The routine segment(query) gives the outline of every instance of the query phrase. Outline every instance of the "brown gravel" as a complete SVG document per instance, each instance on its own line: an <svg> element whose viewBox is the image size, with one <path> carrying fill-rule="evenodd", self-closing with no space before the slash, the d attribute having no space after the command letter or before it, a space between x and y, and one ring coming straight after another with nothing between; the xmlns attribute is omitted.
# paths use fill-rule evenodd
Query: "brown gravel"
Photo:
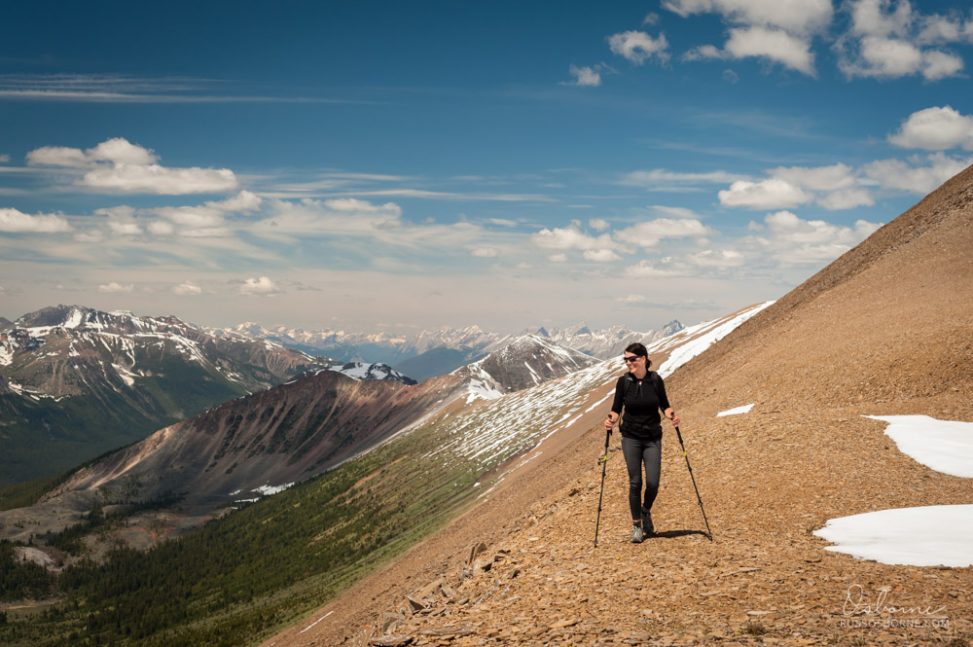
<svg viewBox="0 0 973 647"><path fill-rule="evenodd" d="M268 645L364 645L393 636L416 645L928 645L967 645L973 641L973 569L889 566L826 551L827 543L810 534L829 518L896 507L973 502L973 480L942 475L903 455L883 432L884 424L862 415L924 414L939 418L973 421L973 168L968 170L678 372L666 386L683 420L683 433L714 537L708 540L685 463L671 428L665 431L662 486L653 515L659 535L638 546L628 542L627 479L621 453L613 450L609 461L599 548L592 546L601 467L595 463L605 437L597 426L603 411L593 412L561 435L562 450L516 473L491 495L436 535L301 623L268 641ZM942 608L943 624L922 616L912 623L884 609L872 614L848 615L843 608L848 594L859 586L869 600L901 607ZM716 411L756 402L751 414L716 418Z"/></svg>

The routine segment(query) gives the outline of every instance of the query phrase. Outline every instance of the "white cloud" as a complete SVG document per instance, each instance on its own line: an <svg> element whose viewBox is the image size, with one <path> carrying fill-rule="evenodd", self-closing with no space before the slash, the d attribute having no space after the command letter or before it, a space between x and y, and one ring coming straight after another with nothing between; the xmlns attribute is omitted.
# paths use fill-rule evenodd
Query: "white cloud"
<svg viewBox="0 0 973 647"><path fill-rule="evenodd" d="M567 255L562 253L554 254L548 256L548 260L553 263L564 263L568 261Z"/></svg>
<svg viewBox="0 0 973 647"><path fill-rule="evenodd" d="M143 232L141 227L135 220L135 209L126 205L95 210L95 214L107 218L107 229L117 236L128 237L141 235Z"/></svg>
<svg viewBox="0 0 973 647"><path fill-rule="evenodd" d="M932 107L912 113L902 124L897 132L888 137L888 141L894 145L905 148L932 150L944 150L961 147L965 150L973 150L973 116L962 115L949 105L939 107Z"/></svg>
<svg viewBox="0 0 973 647"><path fill-rule="evenodd" d="M154 164L145 166L139 165L121 164L106 168L100 168L87 172L81 180L81 184L86 187L121 193L147 193L165 195L179 195L197 193L217 193L231 190L237 187L237 181L234 173L228 169L209 169L196 167L186 168L168 168Z"/></svg>
<svg viewBox="0 0 973 647"><path fill-rule="evenodd" d="M587 222L590 228L596 231L604 231L608 229L610 225L607 220L600 218L592 218Z"/></svg>
<svg viewBox="0 0 973 647"><path fill-rule="evenodd" d="M268 296L280 293L280 289L269 277L261 276L262 277L247 278L244 282L240 289L241 294L248 295L257 295Z"/></svg>
<svg viewBox="0 0 973 647"><path fill-rule="evenodd" d="M88 230L90 231L80 232L74 235L73 239L78 242L87 244L94 243L98 243L103 241L105 237L101 231L97 230Z"/></svg>
<svg viewBox="0 0 973 647"><path fill-rule="evenodd" d="M834 15L831 0L665 0L663 7L684 17L696 14L717 13L733 28L728 30L729 38L722 49L712 45L703 45L690 50L683 57L688 60L734 58L738 59L755 57L769 60L809 75L815 75L813 54L810 45L812 35L826 31Z"/></svg>
<svg viewBox="0 0 973 647"><path fill-rule="evenodd" d="M533 235L531 239L534 244L542 248L556 250L593 250L610 248L613 244L610 237L606 233L598 237L589 236L573 226L565 228L545 228Z"/></svg>
<svg viewBox="0 0 973 647"><path fill-rule="evenodd" d="M949 16L937 15L931 15L920 18L920 27L917 39L922 44L968 43L973 42L973 19L964 20L956 15Z"/></svg>
<svg viewBox="0 0 973 647"><path fill-rule="evenodd" d="M668 43L664 33L655 38L644 32L638 31L627 31L612 35L608 39L609 45L612 52L623 57L636 65L640 65L653 56L664 62L669 58L668 51Z"/></svg>
<svg viewBox="0 0 973 647"><path fill-rule="evenodd" d="M175 234L175 228L171 223L163 221L156 221L148 223L147 227L148 231L154 235L159 236L169 236Z"/></svg>
<svg viewBox="0 0 973 647"><path fill-rule="evenodd" d="M597 87L601 85L602 81L599 69L595 66L584 66L580 67L573 65L569 65L569 73L574 77L574 81L569 84L584 87Z"/></svg>
<svg viewBox="0 0 973 647"><path fill-rule="evenodd" d="M86 156L89 160L110 162L116 164L150 165L155 163L158 159L154 152L138 145L134 145L123 138L113 138L100 143L86 152Z"/></svg>
<svg viewBox="0 0 973 647"><path fill-rule="evenodd" d="M922 195L930 192L967 167L973 160L952 158L942 153L934 153L925 158L913 157L906 161L894 159L880 160L862 166L863 173L869 178L879 184L882 188L907 191Z"/></svg>
<svg viewBox="0 0 973 647"><path fill-rule="evenodd" d="M218 193L235 189L238 184L235 174L231 170L193 167L187 168L170 168L159 165L157 156L153 151L131 143L123 138L113 138L100 143L94 147L86 150L64 147L42 147L29 152L26 158L29 165L88 169L78 182L80 186L112 193L144 193L166 195L179 195L197 193Z"/></svg>
<svg viewBox="0 0 973 647"><path fill-rule="evenodd" d="M134 284L120 284L116 282L111 282L106 284L101 284L97 286L97 291L104 293L128 293L132 292L134 288Z"/></svg>
<svg viewBox="0 0 973 647"><path fill-rule="evenodd" d="M768 254L782 264L815 264L832 260L850 249L873 233L880 225L863 220L858 220L853 228L834 224L821 220L805 220L788 211L780 211L764 217L766 235L753 238L750 242L763 254Z"/></svg>
<svg viewBox="0 0 973 647"><path fill-rule="evenodd" d="M191 281L187 281L179 285L173 286L172 291L175 294L179 296L194 296L202 293L203 289Z"/></svg>
<svg viewBox="0 0 973 647"><path fill-rule="evenodd" d="M872 206L876 203L868 190L861 188L852 188L831 192L823 196L816 199L816 202L828 210L832 211L849 209L861 206Z"/></svg>
<svg viewBox="0 0 973 647"><path fill-rule="evenodd" d="M768 173L772 176L785 181L794 186L802 188L820 191L830 191L847 188L854 186L856 181L854 170L841 162L830 166L812 167L779 167L771 169Z"/></svg>
<svg viewBox="0 0 973 647"><path fill-rule="evenodd" d="M121 236L135 236L143 234L141 227L137 223L131 222L121 222L109 221L108 225L112 232Z"/></svg>
<svg viewBox="0 0 973 647"><path fill-rule="evenodd" d="M642 222L627 228L615 232L615 237L619 244L635 245L644 248L656 247L662 240L669 238L701 238L713 233L699 221L694 219L678 219L660 218L654 220Z"/></svg>
<svg viewBox="0 0 973 647"><path fill-rule="evenodd" d="M314 200L304 199L296 202L276 200L271 203L269 216L251 225L249 230L255 234L267 237L292 239L310 235L337 237L376 238L392 241L394 233L402 229L401 208L393 203L377 204L355 199Z"/></svg>
<svg viewBox="0 0 973 647"><path fill-rule="evenodd" d="M243 191L222 201L208 201L201 205L174 207L162 207L146 210L144 212L160 216L169 222L156 221L149 225L149 231L154 234L165 236L176 233L184 237L206 238L230 236L232 232L226 225L226 213L251 213L260 209L263 203L260 197L248 191Z"/></svg>
<svg viewBox="0 0 973 647"><path fill-rule="evenodd" d="M242 191L236 195L225 199L221 201L212 201L205 203L206 206L228 212L249 213L259 210L262 204L262 199L255 194L249 191Z"/></svg>
<svg viewBox="0 0 973 647"><path fill-rule="evenodd" d="M471 250L471 254L475 257L484 258L493 258L498 257L500 253L499 250L493 247L478 247Z"/></svg>
<svg viewBox="0 0 973 647"><path fill-rule="evenodd" d="M330 210L338 212L382 214L397 217L401 216L402 211L400 207L394 203L376 204L357 199L350 198L348 199L339 199L325 200L322 204Z"/></svg>
<svg viewBox="0 0 973 647"><path fill-rule="evenodd" d="M964 62L959 56L946 52L937 50L923 51L923 56L921 73L926 80L935 81L945 78L957 76L961 73L964 68Z"/></svg>
<svg viewBox="0 0 973 647"><path fill-rule="evenodd" d="M719 48L711 44L704 44L687 51L683 56L683 60L690 61L713 59L722 59L727 57L726 53Z"/></svg>
<svg viewBox="0 0 973 647"><path fill-rule="evenodd" d="M908 0L893 3L889 0L854 0L849 4L852 20L850 30L836 41L840 68L847 77L897 78L919 74L929 82L959 75L965 65L960 57L950 52L926 47L931 44L964 40L971 24L941 16L923 16L913 11L911 4Z"/></svg>
<svg viewBox="0 0 973 647"><path fill-rule="evenodd" d="M584 259L593 262L613 262L621 259L620 256L610 249L599 249L597 250L586 250L583 254Z"/></svg>
<svg viewBox="0 0 973 647"><path fill-rule="evenodd" d="M190 228L203 228L220 226L225 222L222 213L216 210L203 207L163 207L152 210L153 212L165 218L174 224Z"/></svg>
<svg viewBox="0 0 973 647"><path fill-rule="evenodd" d="M810 40L795 36L783 30L754 26L745 28L735 28L730 30L730 36L724 48L725 53L733 58L740 59L754 57L768 59L811 76L815 76L814 57L810 49Z"/></svg>
<svg viewBox="0 0 973 647"><path fill-rule="evenodd" d="M889 0L852 0L850 7L852 18L852 31L857 34L877 36L904 35L908 32L913 20L912 8L908 0L896 2L894 10L889 10L893 3Z"/></svg>
<svg viewBox="0 0 973 647"><path fill-rule="evenodd" d="M870 206L875 203L869 191L861 186L858 174L853 168L841 163L828 166L816 167L780 167L769 170L770 175L811 194L815 202L829 210L849 209L859 206ZM777 208L785 206L780 204Z"/></svg>
<svg viewBox="0 0 973 647"><path fill-rule="evenodd" d="M27 155L27 164L32 165L66 167L82 167L87 166L92 162L81 149L62 147L55 147L47 146L30 151Z"/></svg>
<svg viewBox="0 0 973 647"><path fill-rule="evenodd" d="M736 24L755 25L780 28L796 34L814 33L826 29L832 20L833 12L831 0L664 0L662 7L685 18L692 14L711 13L718 13L727 21Z"/></svg>
<svg viewBox="0 0 973 647"><path fill-rule="evenodd" d="M739 252L729 249L722 250L705 250L689 256L689 262L694 265L704 268L714 268L721 269L739 267L743 265L745 261L745 257Z"/></svg>
<svg viewBox="0 0 973 647"><path fill-rule="evenodd" d="M15 233L60 233L73 230L70 224L63 216L51 214L41 214L29 215L12 208L0 208L0 232Z"/></svg>
<svg viewBox="0 0 973 647"><path fill-rule="evenodd" d="M739 181L732 183L729 189L719 191L718 196L721 204L731 207L742 207L754 209L763 209L786 208L794 207L811 201L811 196L792 184L776 177L759 182Z"/></svg>
<svg viewBox="0 0 973 647"><path fill-rule="evenodd" d="M655 278L668 277L674 275L671 271L658 268L654 266L646 260L642 260L637 264L626 268L624 275L628 278Z"/></svg>
<svg viewBox="0 0 973 647"><path fill-rule="evenodd" d="M8 163L10 160L10 156L7 154L0 154L0 163Z"/></svg>

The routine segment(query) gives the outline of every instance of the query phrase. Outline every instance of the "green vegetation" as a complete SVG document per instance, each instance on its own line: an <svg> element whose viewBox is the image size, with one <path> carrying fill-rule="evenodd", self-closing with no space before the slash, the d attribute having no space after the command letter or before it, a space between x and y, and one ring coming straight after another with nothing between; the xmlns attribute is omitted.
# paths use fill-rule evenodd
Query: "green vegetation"
<svg viewBox="0 0 973 647"><path fill-rule="evenodd" d="M54 477L37 479L0 487L0 511L30 506L34 504L47 492L64 482L74 470L70 470Z"/></svg>
<svg viewBox="0 0 973 647"><path fill-rule="evenodd" d="M281 624L292 621L328 600L348 585L442 525L474 492L472 485L481 473L460 462L446 468L443 456L425 458L437 445L435 431L423 428L324 475L215 521L190 536L162 544L145 553L127 549L115 551L103 566L84 562L65 571L57 580L57 593L65 601L30 620L8 619L7 625L0 625L0 643L12 645L242 645L259 640Z"/></svg>
<svg viewBox="0 0 973 647"><path fill-rule="evenodd" d="M245 394L245 389L219 376L215 377L198 365L172 358L164 358L145 363L153 376L140 379L138 391L115 392L107 384L87 395L70 397L57 400L46 398L36 401L11 394L0 395L0 483L14 483L46 477L70 469L82 461L140 440L157 429L195 415L207 408Z"/></svg>
<svg viewBox="0 0 973 647"><path fill-rule="evenodd" d="M49 596L53 590L55 578L43 567L32 563L25 563L16 559L13 545L6 541L0 541L0 600L8 600L20 598L38 598Z"/></svg>

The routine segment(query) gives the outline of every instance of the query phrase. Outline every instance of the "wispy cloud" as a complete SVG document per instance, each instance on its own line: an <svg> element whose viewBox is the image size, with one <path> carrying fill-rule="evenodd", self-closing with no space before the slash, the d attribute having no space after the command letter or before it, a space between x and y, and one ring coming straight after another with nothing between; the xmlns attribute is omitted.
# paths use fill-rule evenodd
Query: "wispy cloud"
<svg viewBox="0 0 973 647"><path fill-rule="evenodd" d="M363 104L376 102L356 99L306 96L284 96L269 94L242 94L218 91L231 90L229 82L210 79L186 77L138 77L119 75L0 75L0 101L71 102L149 104L273 103L344 104Z"/></svg>

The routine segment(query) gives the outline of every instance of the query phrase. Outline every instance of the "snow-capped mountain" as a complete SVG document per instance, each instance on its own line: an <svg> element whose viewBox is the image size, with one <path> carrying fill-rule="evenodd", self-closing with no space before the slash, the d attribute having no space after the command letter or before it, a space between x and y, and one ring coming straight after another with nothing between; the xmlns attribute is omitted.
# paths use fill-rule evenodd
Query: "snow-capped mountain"
<svg viewBox="0 0 973 647"><path fill-rule="evenodd" d="M392 335L385 333L359 333L331 330L311 331L283 326L268 328L249 322L237 326L229 332L272 341L307 352L322 354L348 361L380 362L388 364L405 374L420 380L446 373L482 358L496 345L510 339L509 335L486 331L475 325L457 329L445 327L412 335ZM522 333L548 339L559 346L575 349L601 360L620 354L626 345L635 341L648 344L679 331L684 326L676 320L661 329L638 332L622 326L614 326L601 330L593 330L583 323L561 329L543 327Z"/></svg>
<svg viewBox="0 0 973 647"><path fill-rule="evenodd" d="M527 335L503 339L484 360L456 372L417 384L386 366L351 363L300 377L274 388L239 398L213 408L192 419L161 429L139 443L104 456L76 472L38 508L39 522L59 524L105 499L120 504L152 502L174 494L186 505L209 514L262 487L305 480L445 410L461 413L475 399L491 400L574 373L600 362L578 351L562 348L543 338Z"/></svg>
<svg viewBox="0 0 973 647"><path fill-rule="evenodd" d="M174 359L196 365L206 372L249 390L266 388L301 372L326 365L321 360L268 341L257 343L246 336L204 329L171 316L149 317L123 312L105 312L78 306L56 306L23 315L0 335L0 372L11 381L10 389L36 399L69 397L90 392L100 382L109 382L114 390L134 387L137 381L158 375L156 364Z"/></svg>
<svg viewBox="0 0 973 647"><path fill-rule="evenodd" d="M370 381L379 380L400 382L404 384L417 384L415 380L395 370L386 364L377 363L347 362L331 364L327 370L342 374L353 379Z"/></svg>
<svg viewBox="0 0 973 647"><path fill-rule="evenodd" d="M494 399L508 393L536 386L551 379L559 378L578 371L598 362L595 358L576 350L560 346L548 339L535 335L523 335L501 339L487 348L489 354L482 359L455 371L469 381L468 402L477 399Z"/></svg>
<svg viewBox="0 0 973 647"><path fill-rule="evenodd" d="M638 342L648 345L682 330L683 326L679 321L673 320L660 329L642 332L634 331L622 326L613 326L600 330L591 330L584 322L562 329L554 328L550 329L540 328L536 334L548 338L556 344L576 349L600 359L607 359L620 354L629 343Z"/></svg>
<svg viewBox="0 0 973 647"><path fill-rule="evenodd" d="M171 316L146 317L124 312L105 312L79 306L56 306L29 313L0 328L0 416L5 432L0 438L0 482L24 480L68 468L88 458L139 439L155 429L242 394L264 389L309 371L327 368L331 363L267 341L224 332L214 333Z"/></svg>

